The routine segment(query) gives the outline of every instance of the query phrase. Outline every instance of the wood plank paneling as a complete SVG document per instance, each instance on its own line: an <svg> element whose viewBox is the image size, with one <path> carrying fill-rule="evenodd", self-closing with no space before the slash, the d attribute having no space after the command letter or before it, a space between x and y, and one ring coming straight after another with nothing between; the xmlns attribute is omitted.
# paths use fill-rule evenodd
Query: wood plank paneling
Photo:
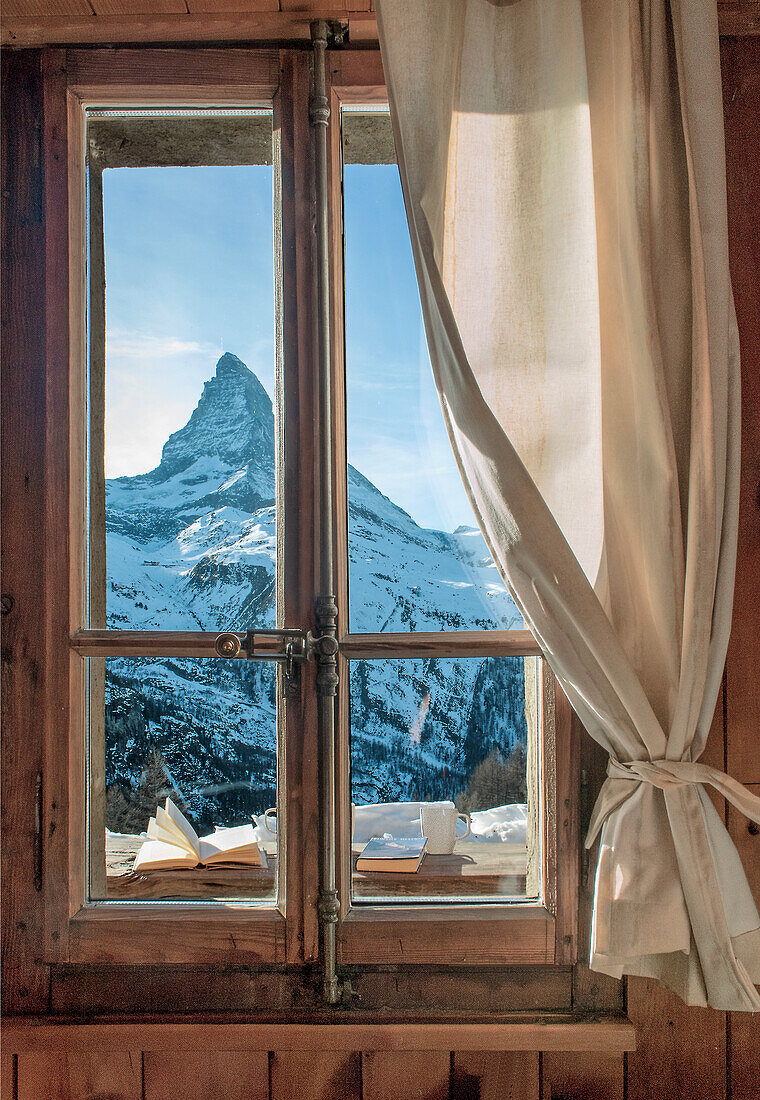
<svg viewBox="0 0 760 1100"><path fill-rule="evenodd" d="M555 1053L542 1055L542 1083L541 1100L624 1100L624 1056L598 1053L587 1055ZM653 1090L647 1100L655 1100L663 1094ZM707 1099L708 1094L695 1094L703 1096Z"/></svg>
<svg viewBox="0 0 760 1100"><path fill-rule="evenodd" d="M398 1100L401 1096L408 1100L449 1100L450 1056L448 1052L438 1051L418 1051L399 1054L382 1051L371 1051L362 1054L362 1100Z"/></svg>
<svg viewBox="0 0 760 1100"><path fill-rule="evenodd" d="M760 176L757 169L760 144L760 40L723 42L722 55L728 189L729 249L742 359L742 463L738 552L733 623L727 663L728 772L743 783L760 782L760 755L757 751L757 732L760 727L760 693L757 689L758 638L760 634L760 463L760 288L760 235L757 222L760 205Z"/></svg>
<svg viewBox="0 0 760 1100"><path fill-rule="evenodd" d="M17 17L46 19L52 17L79 16L93 17L93 8L87 0L4 0L2 7L2 16L4 20Z"/></svg>
<svg viewBox="0 0 760 1100"><path fill-rule="evenodd" d="M269 1100L269 1056L267 1052L200 1051L158 1052L145 1051L144 1056L144 1100L166 1100L171 1097L185 1100Z"/></svg>
<svg viewBox="0 0 760 1100"><path fill-rule="evenodd" d="M706 1008L691 1008L660 984L648 979L628 978L628 1015L636 1028L637 1049L627 1057L627 1100L647 1100L662 1095L663 1083L667 1081L667 1097L671 1100L693 1100L698 1097L722 1100L726 1095L726 1040L725 1013Z"/></svg>
<svg viewBox="0 0 760 1100"><path fill-rule="evenodd" d="M145 13L145 0L91 0L96 16L108 16L137 15ZM188 13L185 4L185 0L151 0L151 14Z"/></svg>
<svg viewBox="0 0 760 1100"><path fill-rule="evenodd" d="M44 1051L38 1051L33 1054L21 1054L18 1059L18 1100L107 1100L142 1100L142 1057L140 1052L53 1053ZM183 1093L172 1090L165 1095L180 1097Z"/></svg>
<svg viewBox="0 0 760 1100"><path fill-rule="evenodd" d="M728 1086L727 1095L733 1100L756 1100L760 1092L760 1014L730 1013L728 1023ZM756 902L760 907L760 833L755 825L750 823L731 806L729 812L729 830L743 863ZM760 797L760 784L750 786L751 792Z"/></svg>
<svg viewBox="0 0 760 1100"><path fill-rule="evenodd" d="M16 1055L9 1050L3 1049L0 1053L0 1095L5 1100L17 1100L16 1089Z"/></svg>
<svg viewBox="0 0 760 1100"><path fill-rule="evenodd" d="M279 0L187 0L188 13L193 14L236 11L237 12L279 12Z"/></svg>
<svg viewBox="0 0 760 1100"><path fill-rule="evenodd" d="M271 1055L270 1074L270 1100L362 1100L360 1056L358 1052L344 1053L315 1052L307 1053L297 1051L286 1053L276 1051Z"/></svg>
<svg viewBox="0 0 760 1100"><path fill-rule="evenodd" d="M536 1100L539 1096L539 1054L534 1052L457 1052L453 1053L451 1083L451 1100Z"/></svg>
<svg viewBox="0 0 760 1100"><path fill-rule="evenodd" d="M729 1060L727 1082L727 1095L732 1100L757 1100L760 1090L760 1018L757 1014L741 1013L730 1013L728 1023L728 1040Z"/></svg>
<svg viewBox="0 0 760 1100"><path fill-rule="evenodd" d="M756 742L760 716L757 666L760 629L760 455L760 317L757 306L760 295L760 235L757 230L760 189L757 167L760 142L760 39L724 40L721 50L726 136L730 260L742 355L742 473L735 605L726 676L727 704L727 770L741 781L759 783L760 771ZM760 1020L755 1014L731 1013L727 1021L727 1094L733 1100L755 1100L760 1091ZM760 837L742 816L729 807L729 829L741 857L756 901L760 902ZM734 12L734 18L746 18L746 12ZM749 788L760 795L760 785ZM754 30L760 30L760 17Z"/></svg>
<svg viewBox="0 0 760 1100"><path fill-rule="evenodd" d="M2 190L4 210L2 238L4 277L2 281L2 493L0 504L2 539L2 592L11 599L2 621L2 890L3 1006L6 1013L40 1012L48 1006L49 970L35 962L42 956L43 914L41 903L41 836L36 826L36 800L42 774L43 748L39 716L44 713L44 661L41 628L45 614L43 584L43 548L41 540L28 535L38 531L45 507L44 468L45 379L38 367L45 359L43 171L41 143L43 112L40 52L32 51L5 55L2 60Z"/></svg>
<svg viewBox="0 0 760 1100"><path fill-rule="evenodd" d="M513 1021L476 1023L354 1022L344 1017L345 1022L229 1023L207 1023L188 1019L158 1023L138 1020L130 1023L59 1023L33 1017L6 1021L4 1033L6 1048L17 1054L44 1050L64 1052L74 1049L82 1051L130 1051L137 1048L156 1051L212 1050L275 1051L287 1058L290 1052L338 1053L345 1054L361 1050L408 1051L445 1051L457 1050L498 1051L604 1051L612 1054L632 1050L636 1044L632 1026L625 1020L586 1019L534 1022L517 1014Z"/></svg>

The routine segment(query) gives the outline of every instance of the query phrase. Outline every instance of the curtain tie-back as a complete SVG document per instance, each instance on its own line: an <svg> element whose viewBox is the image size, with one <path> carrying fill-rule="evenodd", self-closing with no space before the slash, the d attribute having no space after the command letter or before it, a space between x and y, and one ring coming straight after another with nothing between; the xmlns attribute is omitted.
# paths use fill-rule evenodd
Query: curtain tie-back
<svg viewBox="0 0 760 1100"><path fill-rule="evenodd" d="M632 761L622 762L610 757L607 766L607 779L603 785L593 811L586 840L586 847L591 848L606 818L634 793L635 787L628 791L614 790L615 782L623 780L637 785L644 782L663 790L672 789L679 786L699 784L712 786L748 819L760 824L760 797L755 796L743 785L715 767L695 762L668 760Z"/></svg>

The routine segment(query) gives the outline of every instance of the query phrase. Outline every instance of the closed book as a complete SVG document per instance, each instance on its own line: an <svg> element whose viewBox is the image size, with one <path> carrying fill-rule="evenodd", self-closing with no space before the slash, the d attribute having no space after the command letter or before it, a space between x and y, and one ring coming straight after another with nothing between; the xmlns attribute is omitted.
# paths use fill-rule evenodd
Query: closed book
<svg viewBox="0 0 760 1100"><path fill-rule="evenodd" d="M357 858L356 871L376 871L396 873L413 873L417 872L424 857L427 844L427 837L397 838L388 838L372 837Z"/></svg>

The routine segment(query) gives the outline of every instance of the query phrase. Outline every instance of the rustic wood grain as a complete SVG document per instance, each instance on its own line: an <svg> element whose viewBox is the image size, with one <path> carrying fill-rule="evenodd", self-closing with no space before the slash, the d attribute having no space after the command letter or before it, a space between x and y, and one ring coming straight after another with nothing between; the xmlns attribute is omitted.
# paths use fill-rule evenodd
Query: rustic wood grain
<svg viewBox="0 0 760 1100"><path fill-rule="evenodd" d="M71 640L71 649L81 656L91 657L120 656L126 657L155 656L219 657L214 647L218 632L200 632L88 630L75 632ZM255 643L256 652L273 654L281 651L282 645L280 639L259 635ZM247 655L242 649L237 657L232 659L245 660ZM237 636L242 641L245 636L241 631Z"/></svg>
<svg viewBox="0 0 760 1100"><path fill-rule="evenodd" d="M362 1054L361 1072L362 1076L361 1100L397 1100L400 1096L408 1100L449 1100L450 1056L447 1051L420 1051L400 1053L390 1053L383 1051L369 1051Z"/></svg>
<svg viewBox="0 0 760 1100"><path fill-rule="evenodd" d="M760 1090L760 1014L732 1013L728 1015L728 1095L731 1100L755 1100ZM731 806L729 812L729 830L743 863L756 902L760 907L760 832ZM749 787L753 794L760 797L760 783Z"/></svg>
<svg viewBox="0 0 760 1100"><path fill-rule="evenodd" d="M556 918L555 939L555 963L560 964L574 963L578 957L579 847L582 843L580 832L580 782L579 752L581 736L586 737L565 696L545 662L541 661L540 665L544 683L543 697L550 697L550 682L554 701L554 757L552 770L544 768L545 800L548 808L553 807L555 816L554 841L554 863L546 862L546 875L547 891L551 887ZM545 707L543 721L548 721Z"/></svg>
<svg viewBox="0 0 760 1100"><path fill-rule="evenodd" d="M727 1033L729 1056L727 1071L727 1096L732 1100L757 1100L760 1083L760 1019L757 1014L743 1013L729 1013Z"/></svg>
<svg viewBox="0 0 760 1100"><path fill-rule="evenodd" d="M636 1029L637 1049L627 1057L627 1080L628 1100L648 1100L663 1093L663 1086L666 1082L668 1100L692 1100L697 1096L720 1100L726 1096L726 1062L725 1013L710 1009L688 1007L670 991L652 979L628 978L628 1015Z"/></svg>
<svg viewBox="0 0 760 1100"><path fill-rule="evenodd" d="M95 1019L99 1016L128 1016L134 1019L145 1018L146 1014L181 1014L202 1012L209 1016L242 1013L249 1019L264 1006L274 1015L290 1012L294 1001L294 988L303 998L309 979L238 964L234 966L206 962L190 969L185 965L170 966L142 965L59 965L52 968L51 995L51 1012L61 1017Z"/></svg>
<svg viewBox="0 0 760 1100"><path fill-rule="evenodd" d="M756 229L760 204L760 177L756 168L760 143L760 40L723 42L722 53L728 187L729 251L742 358L742 461L738 550L733 624L727 663L728 771L741 782L760 782L760 756L756 747L760 718L760 692L756 689L758 644L760 633L760 452L760 312L757 307L760 290L760 235Z"/></svg>
<svg viewBox="0 0 760 1100"><path fill-rule="evenodd" d="M346 15L352 12L365 12L370 10L370 0L330 0L326 3L321 3L316 0L280 0L280 7L283 12L300 12L309 13L314 18L334 17L338 17L342 14Z"/></svg>
<svg viewBox="0 0 760 1100"><path fill-rule="evenodd" d="M95 910L70 924L68 960L75 963L160 964L184 963L201 965L238 963L252 965L282 961L285 921L275 919L270 910L251 910L246 919L235 906L225 907L211 903L205 910L201 904L184 908L174 903L155 902L148 911L123 903L115 913L112 909Z"/></svg>
<svg viewBox="0 0 760 1100"><path fill-rule="evenodd" d="M41 57L37 50L2 56L2 181L3 207L2 246L5 273L2 282L2 494L0 498L2 542L2 591L14 602L2 622L2 898L3 996L5 1013L44 1011L48 999L49 977L47 968L38 963L43 951L43 913L35 883L39 853L35 824L35 793L44 760L39 716L44 712L44 658L40 624L44 621L43 576L43 542L28 535L38 529L44 510L44 445L45 383L42 369L45 353L44 278L44 235L41 150L42 104Z"/></svg>
<svg viewBox="0 0 760 1100"><path fill-rule="evenodd" d="M17 1056L4 1048L0 1053L0 1095L7 1100L17 1100L16 1080L17 1074Z"/></svg>
<svg viewBox="0 0 760 1100"><path fill-rule="evenodd" d="M343 1053L332 1053L328 1050L309 1053L295 1051L285 1054L275 1049L271 1059L270 1072L271 1100L361 1100L361 1074L360 1057L357 1052Z"/></svg>
<svg viewBox="0 0 760 1100"><path fill-rule="evenodd" d="M89 470L81 472L77 522L86 550L81 556L82 564L86 559L89 570L89 585L81 577L83 592L89 593L89 608L80 600L80 621L71 625L105 630L107 621L105 435L106 405L106 332L105 294L106 283L102 168L91 157L88 170L89 210L87 214L89 234L80 233L81 256L89 239L88 271L89 291L88 308L81 311L81 328L89 317L89 342L86 330L81 333L80 391L83 398L83 408L89 410L89 445L82 448L83 465L89 460ZM105 835L106 821L106 748L105 717L106 660L89 661L88 734L88 873L89 897L107 898ZM86 500L87 472L89 476L89 528L87 532ZM81 153L79 149L69 148L70 161ZM81 179L81 165L72 176Z"/></svg>
<svg viewBox="0 0 760 1100"><path fill-rule="evenodd" d="M525 909L512 913L498 907L490 920L475 908L456 907L455 911L444 913L407 905L406 909L375 909L369 906L353 910L340 928L340 958L344 963L357 964L367 963L414 964L435 961L461 966L546 964L554 961L555 941L555 921L551 915L538 909L533 917L524 915Z"/></svg>
<svg viewBox="0 0 760 1100"><path fill-rule="evenodd" d="M140 0L92 0L92 6L85 0L8 0L3 9L2 43L31 47L66 43L183 42L292 40L309 41L309 22L316 17L348 21L351 43L376 43L379 38L372 0L352 0L324 5L299 4L296 0L282 0L288 7L278 12L274 0L188 0L187 11L178 7L180 0L158 0L158 5ZM760 34L760 4L747 1L719 5L719 28L721 36L751 36Z"/></svg>
<svg viewBox="0 0 760 1100"><path fill-rule="evenodd" d="M45 429L44 587L45 595L44 645L46 690L43 717L45 752L43 791L43 877L46 933L45 951L48 958L65 957L68 915L73 898L80 905L85 895L85 801L81 784L70 796L69 776L82 777L83 730L77 730L77 739L70 737L70 664L68 652L71 583L77 564L73 561L70 522L70 476L71 470L69 408L70 389L69 292L69 192L68 113L65 50L46 50L43 59L45 185L44 190L45 228L46 319L45 374L47 411ZM80 846L69 845L70 831Z"/></svg>
<svg viewBox="0 0 760 1100"><path fill-rule="evenodd" d="M398 1013L400 1005L414 1018L451 1017L470 1015L496 1018L515 1012L570 1011L572 1002L571 973L569 968L561 968L551 965L526 968L484 967L469 972L453 967L376 968L364 970L355 976L354 983L363 1010L389 1014Z"/></svg>
<svg viewBox="0 0 760 1100"><path fill-rule="evenodd" d="M760 3L753 2L753 0L738 0L738 2L725 2L725 0L718 0L718 14L719 28L721 36L752 36L760 34Z"/></svg>
<svg viewBox="0 0 760 1100"><path fill-rule="evenodd" d="M726 675L726 745L727 771L744 782L760 780L756 741L760 710L756 671L760 605L758 586L760 546L760 454L760 325L757 308L760 255L757 226L760 185L757 174L757 157L760 144L760 40L724 41L721 46L727 161L730 259L742 354L742 470L735 606ZM760 1080L760 1024L756 1015L733 1013L727 1017L727 1094L733 1100L755 1100ZM729 829L741 857L756 901L760 900L760 837L733 808L728 808ZM742 19L747 13L734 10L731 17ZM760 795L759 784L749 788ZM756 19L754 30L760 29L760 19Z"/></svg>
<svg viewBox="0 0 760 1100"><path fill-rule="evenodd" d="M3 20L17 17L47 19L53 17L77 16L92 17L93 9L88 0L4 0L2 11Z"/></svg>
<svg viewBox="0 0 760 1100"><path fill-rule="evenodd" d="M190 14L234 12L279 12L279 0L187 0L187 7Z"/></svg>
<svg viewBox="0 0 760 1100"><path fill-rule="evenodd" d="M454 1052L451 1081L451 1100L539 1100L539 1054L534 1052L472 1052Z"/></svg>
<svg viewBox="0 0 760 1100"><path fill-rule="evenodd" d="M392 633L367 635L349 634L341 638L341 651L347 659L398 658L461 656L485 657L526 656L540 656L541 652L530 631L499 631L416 632L405 634Z"/></svg>
<svg viewBox="0 0 760 1100"><path fill-rule="evenodd" d="M229 98L233 105L259 101L265 104L275 94L279 79L279 55L275 49L255 49L173 48L169 50L146 48L138 51L117 48L105 50L67 50L66 61L69 81L73 89L96 89L98 100L123 103L126 97L152 98L157 103L198 96L198 102L220 103ZM134 19L128 23L137 27L140 20ZM213 16L202 16L201 20L212 20Z"/></svg>
<svg viewBox="0 0 760 1100"><path fill-rule="evenodd" d="M579 1054L554 1053L541 1055L542 1083L541 1100L624 1100L625 1095L624 1072L624 1058L621 1054L603 1053ZM651 1092L648 1100L663 1096L663 1092Z"/></svg>
<svg viewBox="0 0 760 1100"><path fill-rule="evenodd" d="M309 42L313 12L276 12L252 10L165 14L153 14L147 9L141 13L128 15L7 17L0 25L0 41L5 45L24 47L64 44L106 44L246 42ZM376 17L373 12L348 12L351 41L376 43L378 38ZM322 14L339 20L346 18L346 12L331 8Z"/></svg>
<svg viewBox="0 0 760 1100"><path fill-rule="evenodd" d="M493 844L464 840L456 841L454 853L447 855L426 855L416 873L354 871L353 884L355 896L389 898L400 897L500 896L525 897L525 873L527 856L525 846L516 844ZM354 864L363 851L364 845L360 844L353 847Z"/></svg>
<svg viewBox="0 0 760 1100"><path fill-rule="evenodd" d="M108 1052L53 1052L38 1050L33 1053L25 1053L18 1056L18 1100L101 1100L143 1100L142 1081L142 1057L140 1051Z"/></svg>
<svg viewBox="0 0 760 1100"><path fill-rule="evenodd" d="M153 1051L218 1050L276 1051L282 1063L293 1058L291 1052L334 1052L349 1053L363 1050L402 1051L602 1051L612 1056L634 1048L635 1038L631 1024L619 1018L586 1020L565 1016L540 1022L516 1014L510 1021L467 1023L455 1022L431 1023L374 1021L370 1023L343 1022L339 1023L210 1023L192 1016L180 1022L80 1023L53 1023L33 1017L6 1021L4 1036L6 1051L22 1054L38 1051L65 1052L69 1050L119 1052L140 1048Z"/></svg>
<svg viewBox="0 0 760 1100"><path fill-rule="evenodd" d="M91 0L96 17L106 16L145 15L146 7L144 0ZM151 15L158 15L176 13L186 14L187 10L184 0L151 0Z"/></svg>
<svg viewBox="0 0 760 1100"><path fill-rule="evenodd" d="M281 479L277 537L283 553L278 590L283 626L314 629L313 595L316 590L316 565L313 540L302 535L316 530L314 472L317 467L313 436L313 414L316 384L311 322L312 304L311 251L307 244L312 238L311 209L308 188L303 185L311 177L310 138L307 112L300 106L309 99L309 60L307 54L282 53L280 87L275 102L275 148L276 196L281 212L276 230L277 252L276 307L281 360L278 365L278 402L283 411L277 430ZM287 867L287 961L314 961L319 953L316 908L318 892L318 844L317 703L312 666L303 671L300 699L285 703L286 739L283 756L286 763L287 844L290 855Z"/></svg>
<svg viewBox="0 0 760 1100"><path fill-rule="evenodd" d="M339 610L339 634L349 630L348 555L348 515L344 303L343 188L342 170L341 101L330 86L330 116L328 132L328 205L330 284L331 366L331 404L334 422L332 462L336 600ZM345 915L351 894L351 850L350 677L348 661L339 653L337 670L339 678L336 712L336 854L337 886L341 907L341 917ZM328 83L332 80L331 64L327 60Z"/></svg>
<svg viewBox="0 0 760 1100"><path fill-rule="evenodd" d="M167 1100L174 1097L178 1100L217 1100L269 1100L269 1057L267 1051L211 1051L200 1050L179 1052L161 1051L144 1051L144 1100Z"/></svg>

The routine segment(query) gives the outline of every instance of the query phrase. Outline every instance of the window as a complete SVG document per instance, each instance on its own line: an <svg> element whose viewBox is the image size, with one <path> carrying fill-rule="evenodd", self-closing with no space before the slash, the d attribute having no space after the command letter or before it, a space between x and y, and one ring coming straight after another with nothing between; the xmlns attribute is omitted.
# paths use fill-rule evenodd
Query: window
<svg viewBox="0 0 760 1100"><path fill-rule="evenodd" d="M574 958L576 816L568 812L576 773L568 710L503 584L469 513L443 430L425 354L378 54L351 50L330 52L329 211L332 412L329 436L319 432L321 410L313 336L315 319L308 58L302 51L233 51L187 52L144 51L104 68L99 51L69 51L68 181L51 179L69 198L71 354L61 366L72 412L68 454L70 575L68 626L59 640L70 651L68 739L51 727L48 750L57 764L56 805L68 807L67 825L49 841L69 879L47 874L51 956L64 961L306 963L320 958L319 867L334 857L339 901L338 962L550 963ZM169 794L202 832L255 819L268 867L134 873L131 862L154 804ZM318 705L313 661L301 660L306 631L318 632L314 609L326 522L334 544L338 635L333 848L321 843L321 824L330 812L320 760ZM443 822L441 801L462 812L454 853L430 852L417 874L359 872L354 863L370 835L415 833L425 810L428 836ZM334 475L329 516L319 492L320 449L328 438ZM221 658L216 646L221 633L234 634L260 661Z"/></svg>

